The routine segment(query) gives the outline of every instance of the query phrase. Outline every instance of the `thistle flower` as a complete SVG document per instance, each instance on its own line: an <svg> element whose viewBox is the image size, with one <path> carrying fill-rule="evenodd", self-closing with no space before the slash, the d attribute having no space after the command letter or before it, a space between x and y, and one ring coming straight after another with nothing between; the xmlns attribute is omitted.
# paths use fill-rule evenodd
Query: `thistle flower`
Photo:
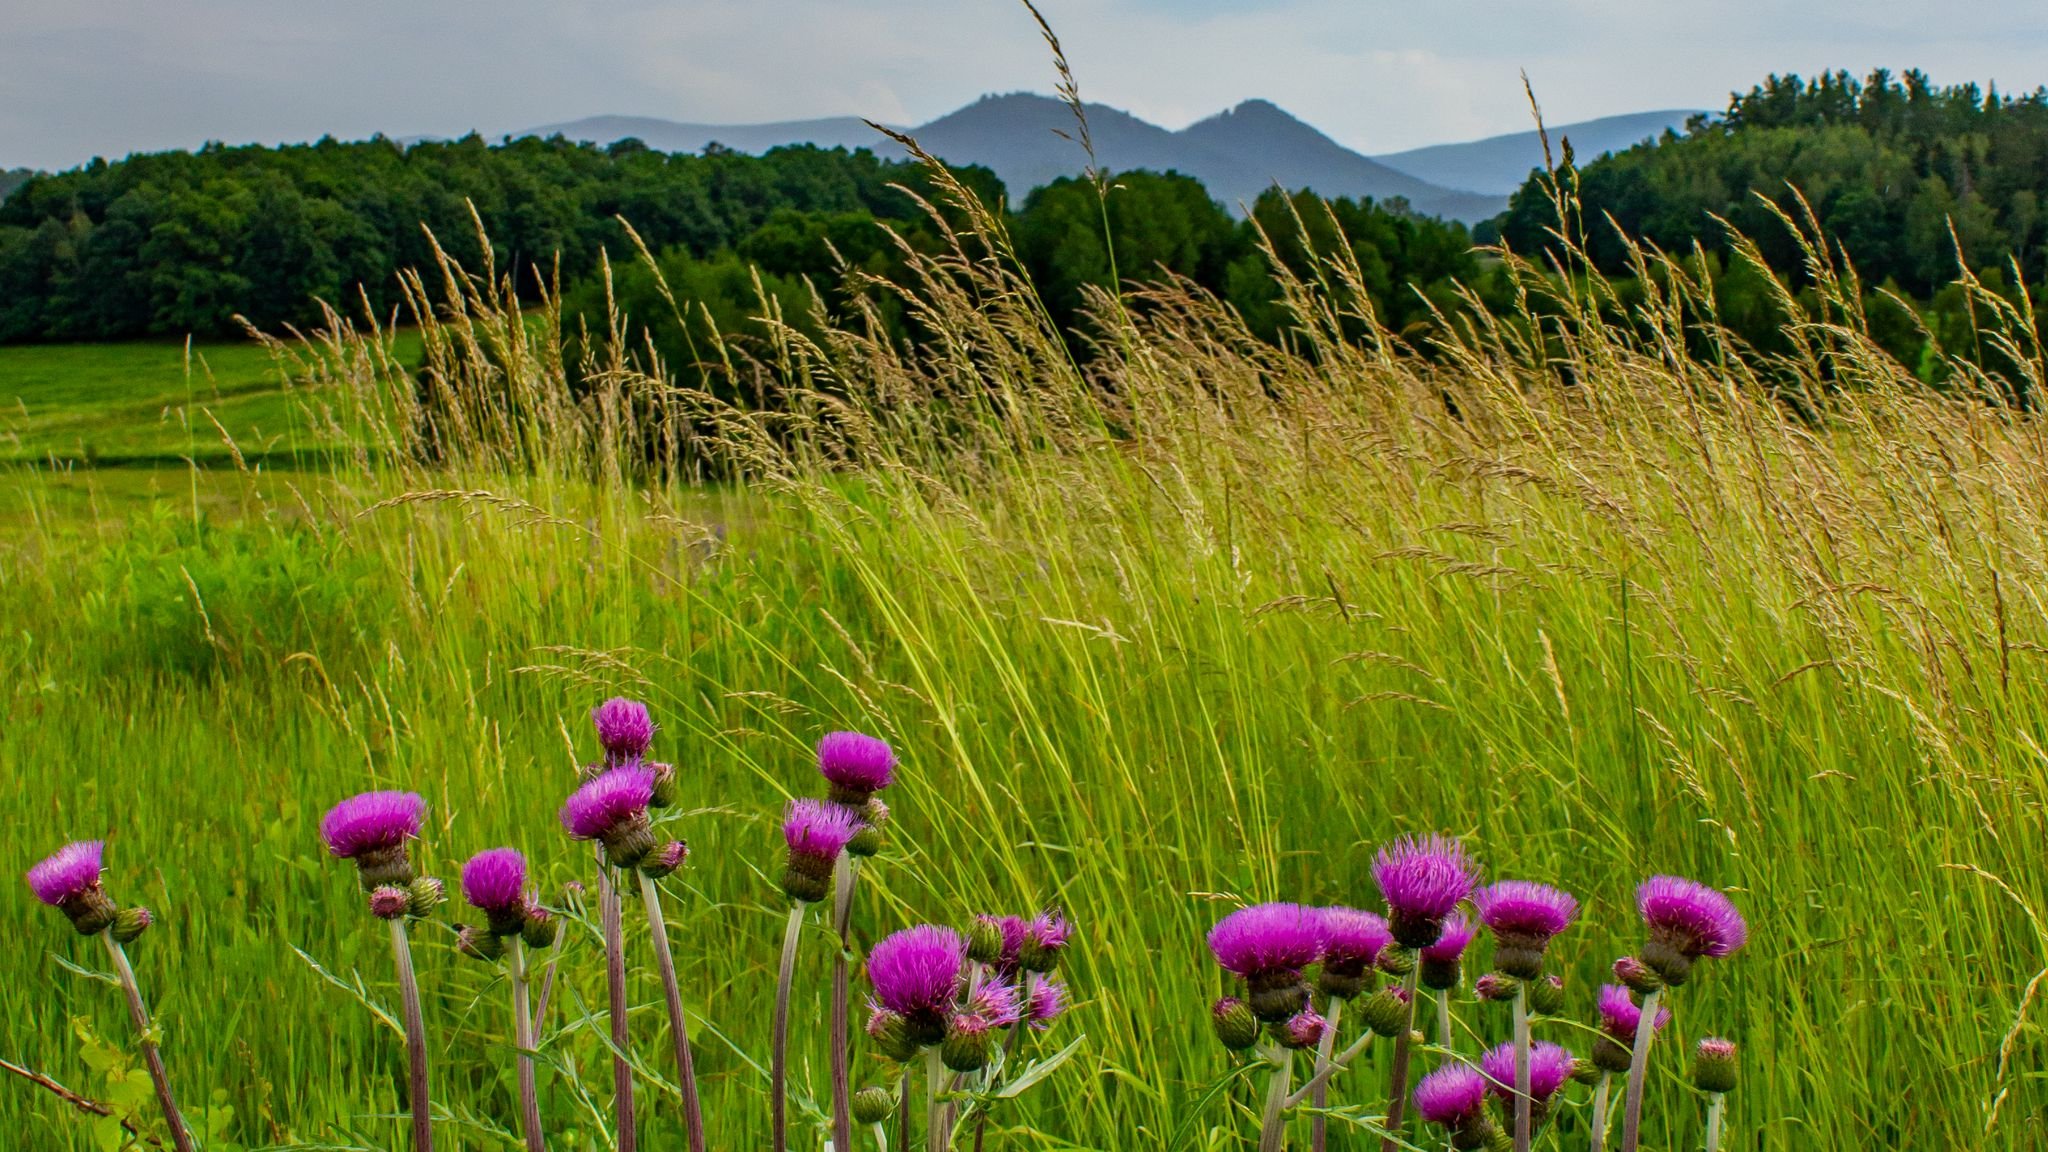
<svg viewBox="0 0 2048 1152"><path fill-rule="evenodd" d="M1416 1110L1423 1120L1447 1129L1454 1148L1467 1149L1483 1147L1490 1127L1484 1110L1487 1088L1485 1079L1480 1072L1463 1063L1449 1063L1428 1074L1417 1084L1413 1098Z"/></svg>
<svg viewBox="0 0 2048 1152"><path fill-rule="evenodd" d="M414 871L407 852L408 842L418 836L425 813L425 800L415 792L377 791L356 795L338 803L324 817L319 831L333 857L352 860L358 865L360 885L368 892L382 885L407 886L414 880Z"/></svg>
<svg viewBox="0 0 2048 1152"><path fill-rule="evenodd" d="M783 830L788 852L781 882L784 891L794 901L816 904L830 894L835 863L859 828L859 820L853 812L841 805L809 798L792 800L786 811Z"/></svg>
<svg viewBox="0 0 2048 1152"><path fill-rule="evenodd" d="M94 935L114 925L117 914L116 906L101 885L104 844L101 840L69 843L32 867L26 875L27 882L39 901L62 910L82 935Z"/></svg>
<svg viewBox="0 0 2048 1152"><path fill-rule="evenodd" d="M1312 1009L1304 1009L1285 1022L1280 1028L1279 1037L1284 1047L1292 1049L1310 1049L1319 1044L1328 1026L1326 1019Z"/></svg>
<svg viewBox="0 0 2048 1152"><path fill-rule="evenodd" d="M910 1039L921 1047L937 1043L944 1037L947 1018L961 987L966 943L957 933L939 926L921 925L894 933L877 943L868 956L868 976L880 1005L902 1018Z"/></svg>
<svg viewBox="0 0 2048 1152"><path fill-rule="evenodd" d="M618 766L645 756L657 728L645 704L625 697L614 697L592 709L591 718L600 742L606 752L609 766Z"/></svg>
<svg viewBox="0 0 2048 1152"><path fill-rule="evenodd" d="M996 968L999 975L1015 974L1026 928L1025 923L1020 917L980 913L972 917L965 934L968 946L968 959Z"/></svg>
<svg viewBox="0 0 2048 1152"><path fill-rule="evenodd" d="M878 796L870 796L864 805L859 806L860 826L852 840L848 842L847 851L852 856L866 858L878 854L883 843L882 831L889 819L890 809Z"/></svg>
<svg viewBox="0 0 2048 1152"><path fill-rule="evenodd" d="M941 1062L954 1072L967 1073L977 1071L987 1065L993 1045L993 1028L984 1018L972 1013L963 1013L952 1016L940 1045Z"/></svg>
<svg viewBox="0 0 2048 1152"><path fill-rule="evenodd" d="M1551 938L1562 932L1577 917L1577 900L1561 890L1539 883L1512 880L1494 883L1475 892L1472 899L1481 922L1492 932L1496 942L1494 966L1499 970L1527 981L1540 976L1544 953Z"/></svg>
<svg viewBox="0 0 2048 1152"><path fill-rule="evenodd" d="M1007 1027L1025 1018L1026 1007L1021 989L1016 985L999 979L982 984L969 999L966 1012L979 1017L993 1027Z"/></svg>
<svg viewBox="0 0 2048 1152"><path fill-rule="evenodd" d="M1746 941L1746 924L1727 896L1715 889L1674 876L1654 876L1639 887L1637 895L1638 908L1648 928L1648 938L1640 958L1669 986L1684 985L1694 961L1702 957L1724 958L1742 947Z"/></svg>
<svg viewBox="0 0 2048 1152"><path fill-rule="evenodd" d="M1215 925L1207 940L1219 966L1245 979L1250 1007L1261 1022L1281 1023L1305 1007L1310 993L1301 971L1321 958L1323 947L1322 917L1317 909L1289 903L1270 903L1239 909Z"/></svg>
<svg viewBox="0 0 2048 1152"><path fill-rule="evenodd" d="M651 851L638 867L643 874L658 880L673 874L688 858L689 851L686 841L672 840Z"/></svg>
<svg viewBox="0 0 2048 1152"><path fill-rule="evenodd" d="M1422 837L1402 837L1378 851L1372 872L1389 909L1389 924L1396 941L1406 948L1420 948L1438 942L1445 918L1471 893L1479 872L1457 840L1434 835Z"/></svg>
<svg viewBox="0 0 2048 1152"><path fill-rule="evenodd" d="M554 946L559 932L560 924L546 908L533 904L526 909L526 920L521 937L529 948L544 949Z"/></svg>
<svg viewBox="0 0 2048 1152"><path fill-rule="evenodd" d="M1397 1038L1406 1035L1410 1029L1412 1000L1407 989L1399 984L1380 989L1360 1002L1360 1018L1369 1030L1382 1037Z"/></svg>
<svg viewBox="0 0 2048 1152"><path fill-rule="evenodd" d="M1219 1041L1232 1051L1241 1051L1252 1047L1258 1040L1260 1023L1244 1000L1234 997L1225 997L1216 1001L1211 1009L1212 1026Z"/></svg>
<svg viewBox="0 0 2048 1152"><path fill-rule="evenodd" d="M1537 1015L1554 1016L1562 1009L1564 1001L1564 984L1562 978L1555 974L1546 974L1537 979L1527 982L1525 986L1530 1011Z"/></svg>
<svg viewBox="0 0 2048 1152"><path fill-rule="evenodd" d="M1708 1037L1700 1040L1696 1046L1692 1071L1693 1084L1701 1091L1711 1094L1727 1094L1737 1087L1739 1071L1737 1046L1732 1041L1717 1037Z"/></svg>
<svg viewBox="0 0 2048 1152"><path fill-rule="evenodd" d="M154 917L149 908L142 906L121 908L116 914L111 930L116 941L124 945L132 943L141 937L154 922Z"/></svg>
<svg viewBox="0 0 2048 1152"><path fill-rule="evenodd" d="M605 770L580 786L565 802L560 813L561 821L573 839L602 841L607 859L614 867L630 868L639 864L656 846L647 811L656 784L653 770L637 762Z"/></svg>
<svg viewBox="0 0 2048 1152"><path fill-rule="evenodd" d="M1366 989L1369 977L1380 954L1393 940L1385 919L1373 913L1346 907L1328 907L1319 910L1324 944L1318 988L1328 997L1339 1000L1350 999Z"/></svg>
<svg viewBox="0 0 2048 1152"><path fill-rule="evenodd" d="M1454 912L1443 921L1440 935L1436 942L1419 949L1420 981L1423 987L1436 991L1444 991L1457 987L1462 977L1462 956L1476 932L1462 912Z"/></svg>
<svg viewBox="0 0 2048 1152"><path fill-rule="evenodd" d="M900 1063L906 1063L917 1055L920 1045L909 1036L908 1027L904 1017L883 1007L871 1000L869 1005L870 1013L865 1029L878 1051L887 1058Z"/></svg>
<svg viewBox="0 0 2048 1152"><path fill-rule="evenodd" d="M1046 1030L1068 1007L1065 985L1047 976L1034 973L1028 977L1024 995L1025 1018L1033 1029Z"/></svg>
<svg viewBox="0 0 2048 1152"><path fill-rule="evenodd" d="M411 897L408 889L389 885L381 885L371 891L367 900L368 909L374 917L384 920L397 920L406 916L411 906Z"/></svg>
<svg viewBox="0 0 2048 1152"><path fill-rule="evenodd" d="M1017 953L1017 962L1026 972L1049 973L1057 968L1060 956L1071 937L1072 926L1058 910L1047 910L1031 920L1025 927L1024 934Z"/></svg>
<svg viewBox="0 0 2048 1152"><path fill-rule="evenodd" d="M850 1106L852 1118L861 1124L872 1125L884 1123L896 1110L897 1096L885 1087L872 1085L861 1089L853 1095Z"/></svg>
<svg viewBox="0 0 2048 1152"><path fill-rule="evenodd" d="M526 926L530 902L525 890L526 866L523 855L514 849L507 847L486 850L478 853L465 863L461 873L461 884L465 899L473 906L485 913L492 936L505 937L520 934Z"/></svg>
<svg viewBox="0 0 2048 1152"><path fill-rule="evenodd" d="M830 798L837 803L857 808L866 804L873 794L887 787L892 781L897 759L889 744L883 740L854 731L838 731L826 734L816 747L819 771L830 784Z"/></svg>
<svg viewBox="0 0 2048 1152"><path fill-rule="evenodd" d="M1625 987L1614 985L1603 985L1598 994L1596 1004L1601 1035L1596 1041L1592 1053L1594 1061L1602 1070L1617 1073L1629 1072L1635 1035L1641 1019L1642 1010ZM1671 1011L1660 1006L1654 1021L1654 1030L1662 1030L1671 1020Z"/></svg>
<svg viewBox="0 0 2048 1152"><path fill-rule="evenodd" d="M1540 1124L1547 1114L1553 1096L1572 1077L1576 1064L1574 1054L1561 1046L1547 1042L1536 1042L1531 1049L1529 1058L1531 1111L1535 1122ZM1511 1110L1515 1101L1516 1068L1514 1044L1502 1043L1481 1056L1480 1067L1488 1082L1488 1091Z"/></svg>
<svg viewBox="0 0 2048 1152"><path fill-rule="evenodd" d="M1658 975L1639 959L1633 956L1623 956L1614 961L1611 969L1618 980L1640 996L1661 990L1664 986Z"/></svg>
<svg viewBox="0 0 2048 1152"><path fill-rule="evenodd" d="M1496 1002L1512 1000L1522 983L1513 977L1501 973L1489 972L1479 977L1474 983L1474 993L1477 999L1486 1002Z"/></svg>

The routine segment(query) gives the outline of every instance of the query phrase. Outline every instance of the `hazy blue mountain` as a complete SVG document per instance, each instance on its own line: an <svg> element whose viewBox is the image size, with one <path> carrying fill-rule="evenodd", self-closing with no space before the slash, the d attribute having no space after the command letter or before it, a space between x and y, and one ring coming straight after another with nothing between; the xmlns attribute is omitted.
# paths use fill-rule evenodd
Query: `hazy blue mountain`
<svg viewBox="0 0 2048 1152"><path fill-rule="evenodd" d="M604 144L635 137L651 147L664 152L697 153L713 142L739 152L758 153L787 144L810 143L825 147L877 147L889 143L859 117L840 117L741 125L714 125L682 123L651 117L597 116L564 123L542 126L512 134L518 137L563 135L566 139Z"/></svg>
<svg viewBox="0 0 2048 1152"><path fill-rule="evenodd" d="M1373 157L1379 163L1433 184L1504 197L1520 187L1532 171L1544 165L1544 150L1538 132L1531 130L1463 143L1438 145ZM1666 129L1681 129L1694 110L1665 110L1616 116L1549 127L1553 150L1561 149L1561 140L1568 137L1581 164L1609 152L1619 151L1661 135Z"/></svg>

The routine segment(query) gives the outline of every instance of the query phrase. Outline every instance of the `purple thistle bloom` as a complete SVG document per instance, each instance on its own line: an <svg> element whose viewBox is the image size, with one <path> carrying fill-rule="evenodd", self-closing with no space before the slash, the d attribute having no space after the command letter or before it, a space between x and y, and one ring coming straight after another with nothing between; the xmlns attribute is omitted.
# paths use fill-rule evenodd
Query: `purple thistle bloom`
<svg viewBox="0 0 2048 1152"><path fill-rule="evenodd" d="M1526 981L1540 976L1544 953L1550 939L1568 927L1577 915L1578 903L1571 895L1547 885L1526 881L1511 880L1494 883L1476 892L1472 898L1481 922L1493 933L1496 941L1495 968Z"/></svg>
<svg viewBox="0 0 2048 1152"><path fill-rule="evenodd" d="M618 763L639 758L645 754L651 743L656 727L645 704L623 697L617 697L605 701L592 710L591 717L600 742L613 762Z"/></svg>
<svg viewBox="0 0 2048 1152"><path fill-rule="evenodd" d="M783 827L784 838L792 853L824 860L828 865L837 858L860 828L859 818L842 806L810 798L792 800L787 807Z"/></svg>
<svg viewBox="0 0 2048 1152"><path fill-rule="evenodd" d="M1207 941L1220 967L1248 980L1260 975L1280 972L1295 973L1320 959L1324 945L1322 917L1318 909L1291 903L1268 903L1239 909L1214 925Z"/></svg>
<svg viewBox="0 0 2048 1152"><path fill-rule="evenodd" d="M104 845L101 840L69 843L31 868L26 875L27 881L38 900L50 906L61 906L100 885Z"/></svg>
<svg viewBox="0 0 2048 1152"><path fill-rule="evenodd" d="M1013 973L1018 969L1021 950L1026 939L1027 925L1023 918L1011 915L992 918L1001 936L1001 953L995 965L999 973Z"/></svg>
<svg viewBox="0 0 2048 1152"><path fill-rule="evenodd" d="M653 771L642 764L634 763L606 770L581 786L565 801L560 813L562 823L574 839L584 840L603 838L620 825L644 816L654 790L655 778Z"/></svg>
<svg viewBox="0 0 2048 1152"><path fill-rule="evenodd" d="M1724 958L1742 947L1746 941L1746 923L1726 895L1715 889L1677 876L1654 876L1641 885L1637 894L1638 909L1650 930L1642 958L1667 983L1674 986L1684 984L1693 961L1702 957Z"/></svg>
<svg viewBox="0 0 2048 1152"><path fill-rule="evenodd" d="M1540 1110L1572 1075L1576 1062L1573 1053L1559 1045L1540 1041L1533 1044L1530 1054L1530 1099ZM1488 1051L1482 1058L1479 1067L1489 1083L1489 1091L1512 1108L1515 1097L1516 1067L1513 1043L1503 1043Z"/></svg>
<svg viewBox="0 0 2048 1152"><path fill-rule="evenodd" d="M832 786L832 800L854 805L865 802L869 795L887 787L892 781L897 759L889 744L883 740L854 731L836 731L826 735L816 747L819 771Z"/></svg>
<svg viewBox="0 0 2048 1152"><path fill-rule="evenodd" d="M406 842L418 836L425 811L425 800L417 792L377 791L353 796L334 806L323 819L320 832L332 855L338 858L351 859L401 848Z"/></svg>
<svg viewBox="0 0 2048 1152"><path fill-rule="evenodd" d="M1602 986L1597 996L1596 1007L1601 1020L1601 1030L1624 1046L1632 1046L1640 1023L1642 1010L1626 987L1611 984ZM1654 1023L1654 1030L1661 1030L1671 1021L1670 1009L1660 1007Z"/></svg>
<svg viewBox="0 0 2048 1152"><path fill-rule="evenodd" d="M1425 1121L1440 1125L1458 1134L1484 1119L1483 1109L1487 1090L1485 1078L1478 1071L1463 1063L1448 1063L1422 1078L1415 1089L1413 1098L1417 1112Z"/></svg>
<svg viewBox="0 0 2048 1152"><path fill-rule="evenodd" d="M1006 1027L1024 1019L1026 1009L1020 989L1014 984L998 980L983 984L968 1001L967 1012L994 1027Z"/></svg>
<svg viewBox="0 0 2048 1152"><path fill-rule="evenodd" d="M1420 837L1402 837L1378 851L1373 867L1374 877L1389 908L1389 924L1397 941L1406 948L1419 948L1435 943L1441 935L1442 921L1472 892L1479 872L1458 841L1435 835Z"/></svg>
<svg viewBox="0 0 2048 1152"><path fill-rule="evenodd" d="M1047 910L1027 923L1018 954L1018 962L1025 971L1048 973L1057 968L1060 956L1072 935L1072 924L1057 910Z"/></svg>
<svg viewBox="0 0 2048 1152"><path fill-rule="evenodd" d="M1025 1017L1033 1028L1042 1030L1050 1027L1053 1022L1067 1010L1067 992L1061 983L1040 974L1032 974L1027 981L1025 999Z"/></svg>
<svg viewBox="0 0 2048 1152"><path fill-rule="evenodd" d="M472 857L462 868L461 883L465 898L470 904L486 912L498 912L510 909L523 909L525 897L526 864L523 856L515 849L507 847L484 850Z"/></svg>
<svg viewBox="0 0 2048 1152"><path fill-rule="evenodd" d="M1312 1048L1319 1044L1327 1028L1327 1020L1312 1009L1304 1009L1288 1019L1283 1026L1283 1042L1286 1047L1296 1049Z"/></svg>
<svg viewBox="0 0 2048 1152"><path fill-rule="evenodd" d="M1437 941L1420 949L1420 956L1425 963L1454 964L1460 961L1464 951L1476 934L1476 930L1463 913L1454 912L1442 921L1441 932Z"/></svg>
<svg viewBox="0 0 2048 1152"><path fill-rule="evenodd" d="M1391 932L1384 918L1374 913L1347 907L1336 906L1320 909L1323 940L1323 962L1325 969L1347 975L1360 974L1374 965L1383 949L1393 942Z"/></svg>
<svg viewBox="0 0 2048 1152"><path fill-rule="evenodd" d="M961 986L966 953L965 939L951 929L930 925L921 925L896 932L877 943L868 956L867 969L877 999L887 1009L907 1019L914 1031L937 1024L941 1030Z"/></svg>

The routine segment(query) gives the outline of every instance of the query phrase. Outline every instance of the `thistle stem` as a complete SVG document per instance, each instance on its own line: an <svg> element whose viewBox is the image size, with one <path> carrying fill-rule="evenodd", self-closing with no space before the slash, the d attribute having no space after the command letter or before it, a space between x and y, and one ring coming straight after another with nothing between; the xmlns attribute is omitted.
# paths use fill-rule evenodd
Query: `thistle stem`
<svg viewBox="0 0 2048 1152"><path fill-rule="evenodd" d="M1722 1136L1725 1105L1725 1094L1715 1093L1711 1095L1707 1118L1707 1127L1705 1143L1705 1152L1719 1152Z"/></svg>
<svg viewBox="0 0 2048 1152"><path fill-rule="evenodd" d="M899 1143L904 1152L908 1152L912 1147L912 1115L913 1109L910 1096L911 1086L911 1072L907 1063L903 1068L898 1090L898 1125Z"/></svg>
<svg viewBox="0 0 2048 1152"><path fill-rule="evenodd" d="M662 981L672 1030L690 1152L705 1152L705 1137L686 1019L661 909L659 890L654 879L641 873L640 886L654 944L655 956Z"/></svg>
<svg viewBox="0 0 2048 1152"><path fill-rule="evenodd" d="M1286 1119L1286 1105L1289 1098L1293 1060L1292 1052L1282 1049L1272 1056L1275 1065L1269 1076L1267 1095L1262 1118L1259 1152L1280 1152L1284 1142Z"/></svg>
<svg viewBox="0 0 2048 1152"><path fill-rule="evenodd" d="M175 1102L160 1051L152 1036L149 1016L135 976L124 949L109 930L99 934L107 948L126 998L130 1016L168 1128L177 1152L193 1152L194 1144Z"/></svg>
<svg viewBox="0 0 2048 1152"><path fill-rule="evenodd" d="M1315 1085L1311 1094L1312 1107L1318 1111L1312 1118L1311 1140L1313 1152L1325 1152L1327 1135L1327 1118L1319 1112L1327 1106L1329 1076L1322 1073L1331 1066L1337 1033L1344 1004L1344 1000L1333 998L1329 1001L1325 1028L1318 1047L1314 1075L1320 1082Z"/></svg>
<svg viewBox="0 0 2048 1152"><path fill-rule="evenodd" d="M415 1152L430 1152L433 1146L427 1056L422 1014L417 984L404 917L399 915L389 921L398 979L401 990L408 1054L411 1125Z"/></svg>
<svg viewBox="0 0 2048 1152"><path fill-rule="evenodd" d="M1621 1152L1635 1152L1638 1145L1642 1100L1646 1083L1649 1052L1654 1039L1656 1015L1662 993L1661 989L1645 994L1634 1042L1624 1112Z"/></svg>
<svg viewBox="0 0 2048 1152"><path fill-rule="evenodd" d="M605 952L609 1023L613 1047L614 1103L617 1129L616 1152L638 1152L632 1067L625 1055L631 1044L627 1018L626 967L624 952L622 898L599 849L598 892Z"/></svg>
<svg viewBox="0 0 2048 1152"><path fill-rule="evenodd" d="M1385 1133L1382 1140L1381 1152L1394 1152L1403 1142L1400 1137L1406 1109L1408 1080L1415 1012L1415 999L1419 985L1420 959L1411 957L1411 965L1404 984L1407 995L1407 1015L1405 1025L1396 1039L1392 1061Z"/></svg>
<svg viewBox="0 0 2048 1152"><path fill-rule="evenodd" d="M833 968L831 1021L832 1127L834 1152L851 1152L853 1128L850 1107L849 971L851 950L850 925L855 889L858 877L857 862L850 854L842 853L835 865L833 922L839 945Z"/></svg>
<svg viewBox="0 0 2048 1152"><path fill-rule="evenodd" d="M946 1130L946 1109L940 1098L942 1086L948 1074L937 1046L926 1049L927 1141L927 1152L950 1152L950 1135Z"/></svg>
<svg viewBox="0 0 2048 1152"><path fill-rule="evenodd" d="M773 1013L770 1070L771 1117L772 1152L787 1152L786 1092L788 1009L796 957L807 904L798 899L793 904L788 920L780 961L776 998Z"/></svg>
<svg viewBox="0 0 2048 1152"><path fill-rule="evenodd" d="M1613 1077L1611 1073L1601 1072L1592 1103L1590 1123L1590 1139L1589 1152L1600 1152L1605 1142L1609 1119L1611 1085Z"/></svg>
<svg viewBox="0 0 2048 1152"><path fill-rule="evenodd" d="M1435 998L1439 1040L1439 1046L1447 1051L1453 1051L1453 1042L1452 1021L1449 1001L1451 989L1439 990Z"/></svg>
<svg viewBox="0 0 2048 1152"><path fill-rule="evenodd" d="M1513 1006L1514 1078L1514 1152L1529 1152L1532 1126L1531 1059L1531 1040L1527 1001L1526 981L1518 981Z"/></svg>
<svg viewBox="0 0 2048 1152"><path fill-rule="evenodd" d="M544 1152L545 1142L538 1105L534 1063L530 1053L535 1045L533 1020L529 1000L529 972L524 941L516 936L511 940L510 962L517 1058L517 1074L523 1136L528 1152Z"/></svg>
<svg viewBox="0 0 2048 1152"><path fill-rule="evenodd" d="M1328 1083L1337 1072L1345 1070L1368 1046L1374 1034L1367 1030L1342 1052L1336 1055L1331 1062L1314 1073L1307 1082L1293 1092L1286 1100L1285 1107L1292 1108L1297 1106L1317 1089Z"/></svg>

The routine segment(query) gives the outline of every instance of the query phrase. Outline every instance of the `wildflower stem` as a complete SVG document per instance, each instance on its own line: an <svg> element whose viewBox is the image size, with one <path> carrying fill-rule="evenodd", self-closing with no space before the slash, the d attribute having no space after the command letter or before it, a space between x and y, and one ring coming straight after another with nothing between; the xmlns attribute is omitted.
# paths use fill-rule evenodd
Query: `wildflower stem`
<svg viewBox="0 0 2048 1152"><path fill-rule="evenodd" d="M1382 1140L1381 1152L1394 1152L1403 1142L1400 1137L1406 1110L1408 1080L1415 1012L1415 998L1419 986L1420 962L1417 958L1411 963L1404 985L1407 995L1407 1017L1401 1033L1396 1037L1391 1069L1385 1133Z"/></svg>
<svg viewBox="0 0 2048 1152"><path fill-rule="evenodd" d="M1531 1061L1531 1039L1527 1000L1527 981L1518 981L1513 1005L1514 1079L1514 1152L1529 1152L1532 1126Z"/></svg>
<svg viewBox="0 0 2048 1152"><path fill-rule="evenodd" d="M175 1102L160 1051L152 1035L149 1016L135 976L123 948L109 930L99 934L108 950L127 1001L131 1019L168 1128L177 1152L192 1152L194 1144Z"/></svg>
<svg viewBox="0 0 2048 1152"><path fill-rule="evenodd" d="M545 1144L538 1105L534 1063L530 1053L535 1047L534 1026L530 1006L529 971L524 941L515 935L510 945L510 963L517 1056L517 1074L523 1136L528 1152L544 1152Z"/></svg>
<svg viewBox="0 0 2048 1152"><path fill-rule="evenodd" d="M1447 1051L1453 1051L1453 1042L1452 1021L1449 1000L1451 993L1449 989L1438 991L1436 998L1436 1005L1439 1046Z"/></svg>
<svg viewBox="0 0 2048 1152"><path fill-rule="evenodd" d="M1289 1050L1281 1049L1270 1055L1275 1065L1269 1076L1267 1095L1262 1118L1259 1152L1280 1152L1284 1141L1286 1121L1286 1109L1291 1083L1293 1056Z"/></svg>
<svg viewBox="0 0 2048 1152"><path fill-rule="evenodd" d="M770 1069L771 1119L771 1145L774 1152L785 1152L787 1146L786 1115L786 1090L788 1011L796 956L807 905L803 900L794 901L787 924L780 961L776 998L773 1014Z"/></svg>
<svg viewBox="0 0 2048 1152"><path fill-rule="evenodd" d="M1644 996L1633 1048L1624 1112L1621 1152L1635 1152L1638 1143L1643 1093L1646 1086L1648 1057L1654 1038L1657 1012L1662 992L1661 988Z"/></svg>
<svg viewBox="0 0 2048 1152"><path fill-rule="evenodd" d="M426 1044L416 976L412 960L404 916L396 916L389 921L398 979L401 990L408 1053L411 1123L414 1152L430 1152L433 1147Z"/></svg>
<svg viewBox="0 0 2048 1152"><path fill-rule="evenodd" d="M655 954L670 1018L690 1152L705 1152L705 1137L687 1024L661 909L659 890L653 878L641 872L639 882L654 944Z"/></svg>
<svg viewBox="0 0 2048 1152"><path fill-rule="evenodd" d="M1369 1030L1362 1033L1351 1045L1333 1058L1331 1062L1314 1073L1309 1080L1288 1097L1285 1106L1289 1108L1296 1107L1316 1090L1334 1078L1335 1074L1348 1068L1368 1046L1374 1035Z"/></svg>
<svg viewBox="0 0 2048 1152"><path fill-rule="evenodd" d="M910 1096L911 1086L911 1071L909 1065L905 1063L902 1067L902 1074L898 1089L898 1125L899 1143L905 1152L912 1148L912 1114L913 1110Z"/></svg>
<svg viewBox="0 0 2048 1152"><path fill-rule="evenodd" d="M606 973L611 1040L613 1045L614 1103L617 1129L616 1152L636 1152L637 1142L632 1067L624 1054L631 1048L627 1017L626 970L624 951L622 898L599 849L598 894L606 958Z"/></svg>
<svg viewBox="0 0 2048 1152"><path fill-rule="evenodd" d="M1312 1118L1311 1140L1313 1152L1325 1152L1327 1135L1327 1118L1319 1113L1327 1105L1329 1076L1323 1074L1332 1064L1332 1058L1344 1001L1333 997L1330 1001L1326 1015L1326 1025L1317 1050L1317 1058L1313 1077L1318 1081L1311 1091L1312 1107L1318 1111Z"/></svg>
<svg viewBox="0 0 2048 1152"><path fill-rule="evenodd" d="M950 1135L946 1130L946 1109L940 1099L942 1087L948 1075L938 1046L926 1049L927 1129L927 1152L950 1152Z"/></svg>
<svg viewBox="0 0 2048 1152"><path fill-rule="evenodd" d="M1602 1072L1596 1088L1592 1104L1590 1123L1591 1134L1589 1152L1601 1152L1608 1128L1612 1073Z"/></svg>
<svg viewBox="0 0 2048 1152"><path fill-rule="evenodd" d="M1705 1152L1719 1152L1722 1137L1725 1106L1725 1094L1715 1093L1711 1095L1707 1118L1707 1127L1705 1141Z"/></svg>
<svg viewBox="0 0 2048 1152"><path fill-rule="evenodd" d="M834 961L832 980L831 1047L833 1152L850 1152L852 1145L852 1120L850 1110L849 974L851 945L850 924L855 889L858 877L856 859L848 853L842 853L835 864L833 922L839 945Z"/></svg>

